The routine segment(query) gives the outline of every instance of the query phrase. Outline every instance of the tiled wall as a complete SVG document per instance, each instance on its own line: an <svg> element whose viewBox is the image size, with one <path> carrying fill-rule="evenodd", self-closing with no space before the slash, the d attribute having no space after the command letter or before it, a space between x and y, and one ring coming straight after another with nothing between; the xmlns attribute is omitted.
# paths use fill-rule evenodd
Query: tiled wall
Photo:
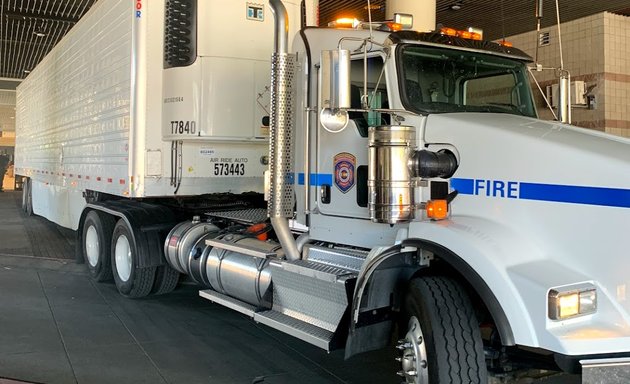
<svg viewBox="0 0 630 384"><path fill-rule="evenodd" d="M585 81L588 94L594 95L595 101L594 108L576 107L572 109L572 124L623 136L630 137L630 18L609 13L601 13L595 15L561 24L564 67L570 71L571 79ZM545 67L560 67L557 27L542 28L541 32L550 32L550 45L538 48L538 61ZM537 32L533 31L507 38L507 40L534 57L537 43ZM554 71L536 72L536 77L543 88L557 81ZM542 97L536 90L536 100L540 116L544 119L553 119L552 113L546 107Z"/></svg>
<svg viewBox="0 0 630 384"><path fill-rule="evenodd" d="M605 14L605 37L604 42L605 58L606 120L606 130L611 133L623 136L630 137L630 18L611 14Z"/></svg>

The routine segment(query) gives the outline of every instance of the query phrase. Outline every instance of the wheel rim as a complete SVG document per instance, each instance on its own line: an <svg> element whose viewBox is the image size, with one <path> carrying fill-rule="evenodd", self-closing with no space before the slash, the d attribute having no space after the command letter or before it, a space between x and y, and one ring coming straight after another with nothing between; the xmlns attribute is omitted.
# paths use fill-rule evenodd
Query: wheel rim
<svg viewBox="0 0 630 384"><path fill-rule="evenodd" d="M116 239L115 254L116 268L119 278L124 282L128 281L130 277L132 268L132 255L130 243L125 235L121 235Z"/></svg>
<svg viewBox="0 0 630 384"><path fill-rule="evenodd" d="M405 382L411 384L427 384L429 381L426 345L420 324L416 317L412 316L409 321L407 334L404 339L399 340L397 348L402 351L402 356L397 359L402 364L402 370L397 373L405 378Z"/></svg>
<svg viewBox="0 0 630 384"><path fill-rule="evenodd" d="M100 245L97 232L95 227L92 225L87 228L85 239L85 248L88 262L92 267L96 267L100 257Z"/></svg>

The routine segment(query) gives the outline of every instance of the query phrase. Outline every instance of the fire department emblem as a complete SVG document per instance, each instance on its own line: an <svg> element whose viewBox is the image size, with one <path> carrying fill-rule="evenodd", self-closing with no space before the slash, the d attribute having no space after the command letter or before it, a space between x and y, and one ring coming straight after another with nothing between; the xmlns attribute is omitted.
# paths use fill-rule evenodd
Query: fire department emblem
<svg viewBox="0 0 630 384"><path fill-rule="evenodd" d="M349 153L344 153L335 154L334 161L335 184L342 193L346 193L355 185L355 175L356 157Z"/></svg>

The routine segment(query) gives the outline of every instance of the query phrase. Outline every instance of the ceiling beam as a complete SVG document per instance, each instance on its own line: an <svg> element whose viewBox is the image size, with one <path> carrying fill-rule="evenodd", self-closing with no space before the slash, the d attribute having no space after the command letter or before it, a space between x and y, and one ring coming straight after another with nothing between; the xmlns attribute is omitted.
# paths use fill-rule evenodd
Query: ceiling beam
<svg viewBox="0 0 630 384"><path fill-rule="evenodd" d="M10 45L19 45L24 46L28 48L38 48L43 47L47 49L52 49L56 43L55 41L52 41L41 39L39 41L34 39L32 41L18 40L9 40L0 38L0 44L3 45L5 44Z"/></svg>
<svg viewBox="0 0 630 384"><path fill-rule="evenodd" d="M79 21L79 18L74 18L62 16L58 16L53 14L43 14L28 12L4 12L5 17L8 19L19 21L31 20L51 22L59 22L66 23L74 25Z"/></svg>

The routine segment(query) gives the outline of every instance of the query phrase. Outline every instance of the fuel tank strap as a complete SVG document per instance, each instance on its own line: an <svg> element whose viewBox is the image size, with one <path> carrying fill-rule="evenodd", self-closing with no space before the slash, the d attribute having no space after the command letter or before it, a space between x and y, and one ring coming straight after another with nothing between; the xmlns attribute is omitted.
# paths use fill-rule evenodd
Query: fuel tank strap
<svg viewBox="0 0 630 384"><path fill-rule="evenodd" d="M245 244L239 244L232 242L222 240L218 239L210 239L205 241L206 245L211 246L218 249L222 249L243 254L254 257L259 258L267 259L268 258L277 256L277 252L265 252L258 248L251 247Z"/></svg>

